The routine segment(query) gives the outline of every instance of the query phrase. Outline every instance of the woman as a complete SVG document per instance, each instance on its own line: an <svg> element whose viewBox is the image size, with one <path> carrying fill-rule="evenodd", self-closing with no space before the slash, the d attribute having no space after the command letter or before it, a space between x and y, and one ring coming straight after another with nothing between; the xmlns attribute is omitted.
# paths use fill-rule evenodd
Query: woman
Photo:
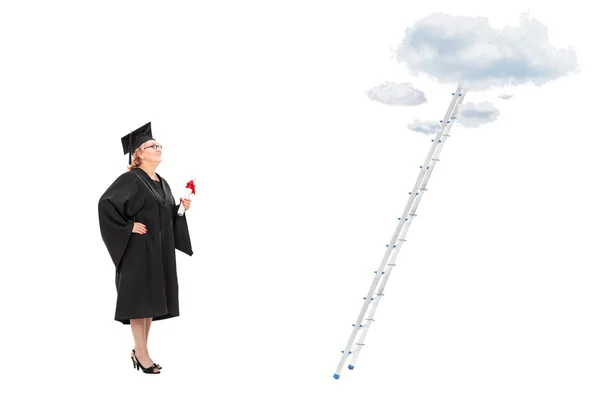
<svg viewBox="0 0 600 400"><path fill-rule="evenodd" d="M175 202L169 186L165 179L154 171L161 162L162 146L153 139L150 122L122 138L124 153L129 155L128 171L119 176L100 198L98 206L101 235L116 268L115 282L117 290L115 320L131 325L135 344L131 356L134 366L146 373L160 373L161 366L153 362L148 351L147 341L152 321L179 316L178 289L175 248L191 256L192 252L186 217L177 215L178 206ZM185 210L189 210L192 201L180 198Z"/></svg>

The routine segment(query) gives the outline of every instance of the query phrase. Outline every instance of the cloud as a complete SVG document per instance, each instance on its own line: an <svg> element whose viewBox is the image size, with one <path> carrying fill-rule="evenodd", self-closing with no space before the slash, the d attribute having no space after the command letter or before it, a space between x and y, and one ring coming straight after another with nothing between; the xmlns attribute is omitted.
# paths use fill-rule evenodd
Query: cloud
<svg viewBox="0 0 600 400"><path fill-rule="evenodd" d="M429 120L427 121L422 121L419 119L415 119L414 122L407 125L409 129L426 135L430 135L435 134L439 132L441 128L441 123L438 121Z"/></svg>
<svg viewBox="0 0 600 400"><path fill-rule="evenodd" d="M399 84L385 81L386 82L369 90L366 94L370 99L389 105L411 105L413 106L422 104L428 101L422 91L414 88L411 83L403 83Z"/></svg>
<svg viewBox="0 0 600 400"><path fill-rule="evenodd" d="M405 63L409 71L414 74L426 74L443 83L455 83L462 81L469 90L484 90L494 86L525 84L529 82L539 85L578 71L575 49L557 49L549 43L547 27L535 19L530 19L527 14L522 14L517 27L506 26L502 29L495 29L490 26L487 18L479 17L453 16L441 13L435 13L418 21L411 27L406 30L405 38L395 50L396 61Z"/></svg>
<svg viewBox="0 0 600 400"><path fill-rule="evenodd" d="M508 100L512 98L514 96L512 95L505 94L502 94L498 95L498 98L505 99L503 100Z"/></svg>
<svg viewBox="0 0 600 400"><path fill-rule="evenodd" d="M476 103L468 102L464 104L461 104L457 114L457 123L468 128L474 128L487 123L495 121L499 115L499 111L492 103L485 101L480 103ZM423 121L419 119L415 119L413 123L409 123L407 126L410 130L427 135L432 135L436 134L440 131L441 127L440 121L435 121L431 120Z"/></svg>
<svg viewBox="0 0 600 400"><path fill-rule="evenodd" d="M461 105L457 115L457 122L461 125L470 128L474 128L486 123L489 123L495 121L499 115L499 111L492 103L485 101L480 103L473 103L469 102Z"/></svg>

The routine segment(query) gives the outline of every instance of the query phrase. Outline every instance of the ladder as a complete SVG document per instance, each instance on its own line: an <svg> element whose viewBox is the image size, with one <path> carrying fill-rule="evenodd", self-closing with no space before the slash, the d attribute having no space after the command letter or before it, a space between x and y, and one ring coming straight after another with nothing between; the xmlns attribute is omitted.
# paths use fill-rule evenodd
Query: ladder
<svg viewBox="0 0 600 400"><path fill-rule="evenodd" d="M379 303L383 295L386 283L395 264L398 253L402 246L406 241L406 235L413 219L417 216L416 211L433 170L439 159L439 155L449 135L449 131L457 117L458 110L465 96L466 92L459 83L443 120L440 120L442 127L435 137L424 163L420 168L420 172L401 217L397 227L387 247L385 254L377 271L368 293L364 298L364 302L351 334L334 375L334 379L339 379L341 371L345 364L347 359L351 356L348 368L353 370L361 350L365 346L364 342ZM359 331L361 331L360 337L355 341Z"/></svg>

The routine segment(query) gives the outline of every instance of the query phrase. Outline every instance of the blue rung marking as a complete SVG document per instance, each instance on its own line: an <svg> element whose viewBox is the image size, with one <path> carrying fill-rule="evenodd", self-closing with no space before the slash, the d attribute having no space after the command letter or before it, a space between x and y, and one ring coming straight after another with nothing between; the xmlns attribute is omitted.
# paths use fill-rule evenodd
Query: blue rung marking
<svg viewBox="0 0 600 400"><path fill-rule="evenodd" d="M411 193L413 192L408 192L409 195L413 194Z"/></svg>
<svg viewBox="0 0 600 400"><path fill-rule="evenodd" d="M350 352L349 350L348 354L352 354L351 350ZM343 353L344 353L344 350L340 351Z"/></svg>
<svg viewBox="0 0 600 400"><path fill-rule="evenodd" d="M431 139L431 142L434 142L434 139Z"/></svg>
<svg viewBox="0 0 600 400"><path fill-rule="evenodd" d="M409 220L407 219L409 218L405 218L405 221Z"/></svg>
<svg viewBox="0 0 600 400"><path fill-rule="evenodd" d="M452 93L453 97L455 94L456 93Z"/></svg>
<svg viewBox="0 0 600 400"><path fill-rule="evenodd" d="M416 193L417 197L419 194L420 193Z"/></svg>
<svg viewBox="0 0 600 400"><path fill-rule="evenodd" d="M441 142L441 140L437 141L440 142Z"/></svg>
<svg viewBox="0 0 600 400"><path fill-rule="evenodd" d="M443 123L443 121L441 120L438 122Z"/></svg>
<svg viewBox="0 0 600 400"><path fill-rule="evenodd" d="M358 326L361 328L364 326L362 324ZM352 324L352 326L356 326L356 324Z"/></svg>
<svg viewBox="0 0 600 400"><path fill-rule="evenodd" d="M334 379L339 379L340 375L338 374L334 374Z"/></svg>
<svg viewBox="0 0 600 400"><path fill-rule="evenodd" d="M462 96L462 94L459 94L459 96Z"/></svg>
<svg viewBox="0 0 600 400"><path fill-rule="evenodd" d="M366 300L366 297L363 297L364 300ZM371 301L375 299L373 298L370 299Z"/></svg>
<svg viewBox="0 0 600 400"><path fill-rule="evenodd" d="M348 368L351 370L355 369L354 368L354 366L352 365L348 365Z"/></svg>
<svg viewBox="0 0 600 400"><path fill-rule="evenodd" d="M422 168L422 166L419 167Z"/></svg>

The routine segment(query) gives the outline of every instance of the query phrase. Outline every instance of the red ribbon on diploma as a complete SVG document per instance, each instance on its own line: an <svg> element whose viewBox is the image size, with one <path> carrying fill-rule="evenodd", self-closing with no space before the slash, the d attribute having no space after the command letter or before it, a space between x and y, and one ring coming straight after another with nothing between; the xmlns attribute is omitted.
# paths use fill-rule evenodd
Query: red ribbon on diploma
<svg viewBox="0 0 600 400"><path fill-rule="evenodd" d="M193 180L192 180L187 183L186 188L190 188L192 192L192 194L195 194L195 186Z"/></svg>

